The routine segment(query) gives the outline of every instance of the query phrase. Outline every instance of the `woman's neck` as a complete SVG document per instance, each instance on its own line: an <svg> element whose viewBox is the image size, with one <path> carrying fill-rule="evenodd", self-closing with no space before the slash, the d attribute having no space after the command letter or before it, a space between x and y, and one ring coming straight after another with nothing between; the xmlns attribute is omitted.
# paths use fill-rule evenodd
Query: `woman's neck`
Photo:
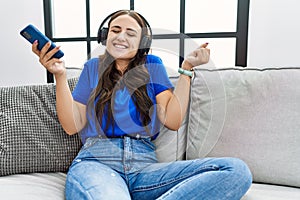
<svg viewBox="0 0 300 200"><path fill-rule="evenodd" d="M129 60L116 60L116 69L119 70L123 75L124 73L127 69L128 68Z"/></svg>

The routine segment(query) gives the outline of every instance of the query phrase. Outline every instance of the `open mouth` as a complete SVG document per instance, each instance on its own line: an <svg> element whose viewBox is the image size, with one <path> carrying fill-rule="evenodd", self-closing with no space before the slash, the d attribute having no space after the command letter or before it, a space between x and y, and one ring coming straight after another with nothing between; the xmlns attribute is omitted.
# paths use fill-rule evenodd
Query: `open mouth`
<svg viewBox="0 0 300 200"><path fill-rule="evenodd" d="M118 44L114 44L114 47L121 49L125 49L128 48L126 45Z"/></svg>

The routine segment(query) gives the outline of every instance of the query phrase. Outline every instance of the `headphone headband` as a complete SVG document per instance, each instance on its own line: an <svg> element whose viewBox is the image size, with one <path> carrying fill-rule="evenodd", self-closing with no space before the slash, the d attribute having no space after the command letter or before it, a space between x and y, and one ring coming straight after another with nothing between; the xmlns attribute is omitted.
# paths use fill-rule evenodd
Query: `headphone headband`
<svg viewBox="0 0 300 200"><path fill-rule="evenodd" d="M143 54L146 53L146 54L149 52L152 41L152 31L150 26L146 19L140 14L135 11L131 10L118 10L108 15L102 22L99 27L97 37L97 42L100 43L105 46L106 44L107 37L109 28L103 27L108 20L114 15L119 12L125 11L128 12L135 12L144 22L146 26L146 27L149 31L150 35L142 35L142 37L140 43L139 49L141 49Z"/></svg>

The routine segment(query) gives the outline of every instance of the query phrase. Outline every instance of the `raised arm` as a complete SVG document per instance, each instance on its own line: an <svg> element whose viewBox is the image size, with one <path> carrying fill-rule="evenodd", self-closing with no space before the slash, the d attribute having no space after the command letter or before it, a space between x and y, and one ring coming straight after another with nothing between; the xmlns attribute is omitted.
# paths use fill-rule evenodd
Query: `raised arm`
<svg viewBox="0 0 300 200"><path fill-rule="evenodd" d="M161 122L167 127L172 130L178 130L180 127L188 106L190 93L190 85L191 77L187 76L188 75L181 74L175 88L173 92L169 90L162 92L156 96L158 111L158 116ZM208 43L205 43L188 55L182 64L181 68L190 72L194 66L196 66L207 63L209 61L210 51L207 47Z"/></svg>
<svg viewBox="0 0 300 200"><path fill-rule="evenodd" d="M86 122L86 106L78 102L74 101L69 87L67 81L66 69L62 60L55 58L50 58L59 50L59 46L53 49L47 53L50 46L50 42L45 45L40 52L37 48L37 41L35 41L32 46L32 50L39 58L39 62L50 72L54 75L56 82L56 107L58 118L63 128L67 134L71 135L76 133L81 130L84 126Z"/></svg>

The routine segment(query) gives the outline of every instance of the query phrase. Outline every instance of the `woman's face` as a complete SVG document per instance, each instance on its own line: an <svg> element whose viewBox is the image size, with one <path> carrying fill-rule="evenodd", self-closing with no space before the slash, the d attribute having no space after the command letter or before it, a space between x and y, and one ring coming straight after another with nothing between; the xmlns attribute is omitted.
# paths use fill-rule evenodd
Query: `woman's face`
<svg viewBox="0 0 300 200"><path fill-rule="evenodd" d="M128 15L121 15L112 21L110 24L107 40L106 47L107 45L107 51L116 59L129 59L133 58L136 54L139 47L139 45L141 37L141 28L135 19L131 17Z"/></svg>

